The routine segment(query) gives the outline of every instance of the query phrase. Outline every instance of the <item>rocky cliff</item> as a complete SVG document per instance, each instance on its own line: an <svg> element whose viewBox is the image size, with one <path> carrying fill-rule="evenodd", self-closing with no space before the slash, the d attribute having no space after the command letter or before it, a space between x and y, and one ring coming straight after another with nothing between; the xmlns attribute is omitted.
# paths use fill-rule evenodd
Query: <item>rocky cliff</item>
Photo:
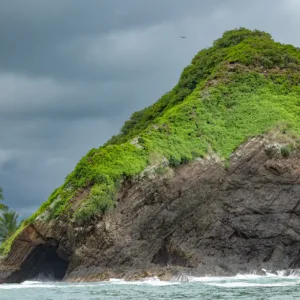
<svg viewBox="0 0 300 300"><path fill-rule="evenodd" d="M276 43L265 33L241 29L226 33L212 48L201 51L182 75L178 85L151 107L134 114L124 126L119 136L115 137L102 147L90 151L67 178L65 184L54 192L37 213L24 222L18 232L2 246L3 258L0 264L0 282L20 282L28 279L50 277L58 280L75 281L98 281L114 277L130 279L153 276L168 279L181 274L204 275L233 275L237 273L259 272L263 269L274 270L300 268L300 153L299 149L300 119L300 52L297 48Z"/></svg>
<svg viewBox="0 0 300 300"><path fill-rule="evenodd" d="M267 138L252 138L232 155L230 166L227 170L216 156L200 159L163 174L148 178L140 178L133 182L127 181L120 190L116 208L101 219L95 219L84 227L74 227L61 217L47 224L40 222L28 226L16 240L10 253L1 266L1 281L17 282L39 276L51 276L69 281L88 281L103 280L113 277L137 278L156 275L167 280L180 273L199 275L231 275L241 272L247 273L266 269L273 270L300 267L300 156L296 153L285 159L278 153L272 157L268 157L268 147L273 145Z"/></svg>

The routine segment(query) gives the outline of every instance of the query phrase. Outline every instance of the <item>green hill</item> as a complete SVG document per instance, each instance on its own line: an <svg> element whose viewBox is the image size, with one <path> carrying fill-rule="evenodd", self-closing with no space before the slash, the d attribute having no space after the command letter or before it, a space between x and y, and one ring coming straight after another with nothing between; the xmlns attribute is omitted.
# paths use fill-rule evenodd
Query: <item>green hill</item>
<svg viewBox="0 0 300 300"><path fill-rule="evenodd" d="M48 201L43 204L37 212L24 222L14 237L4 243L0 249L5 254L9 252L11 243L17 234L28 224L36 221L36 218L46 221L59 217L69 218L74 222L83 224L96 215L100 215L114 207L116 194L123 180L135 178L139 174L149 165L154 165L157 173L167 172L169 167L175 167L199 157L203 158L209 153L214 153L224 160L224 168L232 152L250 137L260 135L275 129L290 137L290 144L282 151L287 153L299 145L300 121L300 49L290 45L283 45L274 41L269 34L259 31L253 31L242 28L237 30L228 31L209 48L200 51L183 71L178 83L172 90L161 97L157 102L141 111L135 112L122 128L120 134L111 138L104 146L91 150L82 158L73 171L67 177L64 184L53 192Z"/></svg>

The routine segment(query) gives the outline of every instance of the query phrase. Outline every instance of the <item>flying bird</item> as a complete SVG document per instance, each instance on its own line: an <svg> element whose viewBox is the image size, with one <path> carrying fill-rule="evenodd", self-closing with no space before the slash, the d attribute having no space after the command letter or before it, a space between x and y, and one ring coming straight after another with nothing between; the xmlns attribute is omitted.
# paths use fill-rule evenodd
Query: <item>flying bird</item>
<svg viewBox="0 0 300 300"><path fill-rule="evenodd" d="M188 38L184 36L180 36L180 38L185 39L186 39Z"/></svg>

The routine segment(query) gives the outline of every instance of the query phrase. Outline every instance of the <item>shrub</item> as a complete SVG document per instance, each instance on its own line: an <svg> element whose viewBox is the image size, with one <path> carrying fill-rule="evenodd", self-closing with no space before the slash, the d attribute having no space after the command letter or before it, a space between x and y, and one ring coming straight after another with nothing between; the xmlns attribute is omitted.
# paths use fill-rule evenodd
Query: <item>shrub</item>
<svg viewBox="0 0 300 300"><path fill-rule="evenodd" d="M189 162L191 159L186 156L183 156L181 159L181 164L185 164Z"/></svg>
<svg viewBox="0 0 300 300"><path fill-rule="evenodd" d="M202 152L196 150L192 150L194 151L191 151L192 158L194 159L199 158L203 158L204 156Z"/></svg>
<svg viewBox="0 0 300 300"><path fill-rule="evenodd" d="M280 152L282 156L282 157L287 158L290 156L291 152L290 148L286 146L283 146L280 150Z"/></svg>
<svg viewBox="0 0 300 300"><path fill-rule="evenodd" d="M168 167L159 166L161 167L156 168L155 170L157 174L162 175L166 174L168 169L166 168Z"/></svg>
<svg viewBox="0 0 300 300"><path fill-rule="evenodd" d="M138 143L141 144L145 144L145 139L143 137L139 137L138 139Z"/></svg>
<svg viewBox="0 0 300 300"><path fill-rule="evenodd" d="M169 158L169 164L170 166L175 168L179 166L181 164L181 160L176 158L172 156L172 157Z"/></svg>
<svg viewBox="0 0 300 300"><path fill-rule="evenodd" d="M224 166L225 170L228 170L230 166L230 162L228 159L224 162Z"/></svg>
<svg viewBox="0 0 300 300"><path fill-rule="evenodd" d="M276 155L277 149L277 148L273 146L269 146L265 148L265 152L268 157L270 158L274 157L275 153Z"/></svg>
<svg viewBox="0 0 300 300"><path fill-rule="evenodd" d="M87 221L94 215L98 214L102 214L109 210L109 209L113 207L114 203L115 191L112 186L109 188L104 185L94 185L91 190L88 198L82 205L74 214L74 219L76 222L83 223Z"/></svg>

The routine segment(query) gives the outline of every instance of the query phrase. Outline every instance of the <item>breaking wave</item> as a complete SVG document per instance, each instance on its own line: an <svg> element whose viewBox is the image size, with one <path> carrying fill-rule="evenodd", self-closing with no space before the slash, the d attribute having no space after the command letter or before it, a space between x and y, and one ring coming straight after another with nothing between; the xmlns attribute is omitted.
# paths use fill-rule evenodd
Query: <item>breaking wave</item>
<svg viewBox="0 0 300 300"><path fill-rule="evenodd" d="M293 270L281 270L274 272L262 270L263 275L251 274L239 274L235 276L231 277L197 277L182 275L180 275L183 280L184 281L201 283L205 285L220 287L229 288L254 287L278 287L300 285L300 270ZM176 281L176 278L172 279Z"/></svg>

